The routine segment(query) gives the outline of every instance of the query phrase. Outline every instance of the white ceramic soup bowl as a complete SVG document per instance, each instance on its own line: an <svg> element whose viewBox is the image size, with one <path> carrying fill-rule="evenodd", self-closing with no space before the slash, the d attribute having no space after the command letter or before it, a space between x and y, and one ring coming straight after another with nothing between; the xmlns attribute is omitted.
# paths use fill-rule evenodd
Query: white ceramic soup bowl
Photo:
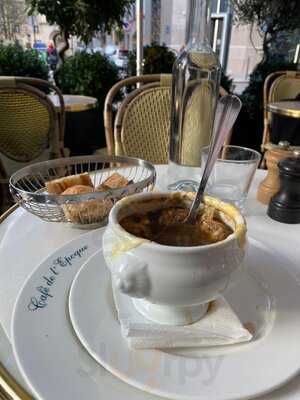
<svg viewBox="0 0 300 400"><path fill-rule="evenodd" d="M144 193L127 197L117 202L110 212L108 225L103 237L103 247L104 257L111 273L113 282L121 292L133 298L133 302L138 311L150 320L163 324L180 325L192 323L198 320L206 313L209 302L223 293L230 283L237 280L241 269L246 249L246 223L239 211L233 206L211 197L206 196L203 200L205 204L215 207L217 215L233 229L233 233L224 240L213 244L189 247L166 246L132 235L122 228L119 222L122 218L140 211L144 212L165 207L170 200L183 203L189 206L195 194L189 193Z"/></svg>

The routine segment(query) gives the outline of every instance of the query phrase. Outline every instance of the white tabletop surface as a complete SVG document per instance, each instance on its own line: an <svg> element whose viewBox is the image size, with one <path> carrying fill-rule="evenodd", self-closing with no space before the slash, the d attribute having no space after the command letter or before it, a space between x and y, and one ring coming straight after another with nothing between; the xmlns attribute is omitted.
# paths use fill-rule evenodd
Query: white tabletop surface
<svg viewBox="0 0 300 400"><path fill-rule="evenodd" d="M300 110L300 101L299 100L295 101L281 101L269 103L275 107L276 107L284 109Z"/></svg>
<svg viewBox="0 0 300 400"><path fill-rule="evenodd" d="M18 381L26 388L24 381L19 372L13 357L9 340L12 311L17 295L27 277L40 262L56 249L76 237L85 233L86 231L67 227L59 223L47 223L19 208L0 225L0 336L0 360ZM249 194L245 213L247 220L249 235L272 247L275 237L281 244L277 250L293 262L299 263L299 278L300 276L300 225L288 225L279 223L270 219L266 214L266 207L255 200L258 185L265 175L265 171L257 171L256 175ZM259 398L261 400L295 400L300 398L300 380L299 375L285 386L270 394ZM158 177L157 188L162 188L162 179L166 167L157 167Z"/></svg>
<svg viewBox="0 0 300 400"><path fill-rule="evenodd" d="M299 100L295 101L286 101L272 102L267 104L267 107L268 111L286 116L290 117L299 118L300 118L300 102Z"/></svg>
<svg viewBox="0 0 300 400"><path fill-rule="evenodd" d="M76 95L67 95L63 95L65 106L65 110L68 111L82 111L85 109L95 108L97 103L97 99L93 97L88 96ZM49 95L49 97L54 104L55 107L59 108L60 104L59 99L57 95Z"/></svg>

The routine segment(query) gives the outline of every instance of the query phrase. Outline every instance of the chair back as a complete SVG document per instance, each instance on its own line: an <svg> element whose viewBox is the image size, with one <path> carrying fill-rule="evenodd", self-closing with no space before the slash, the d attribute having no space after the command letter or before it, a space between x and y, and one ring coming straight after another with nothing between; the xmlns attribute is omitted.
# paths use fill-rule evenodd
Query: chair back
<svg viewBox="0 0 300 400"><path fill-rule="evenodd" d="M0 152L9 159L21 162L28 162L33 160L43 153L48 146L50 158L56 158L62 156L64 129L65 120L63 96L58 88L46 81L40 79L17 77L0 77ZM60 110L56 110L53 104L46 93L54 90L60 99Z"/></svg>
<svg viewBox="0 0 300 400"><path fill-rule="evenodd" d="M270 88L269 99L270 102L274 102L284 100L297 98L295 97L300 94L300 71L287 71L286 74L280 76L274 80Z"/></svg>
<svg viewBox="0 0 300 400"><path fill-rule="evenodd" d="M107 96L105 104L104 115L107 145L109 154L123 155L127 155L146 159L156 164L168 163L168 154L170 131L171 86L172 74L155 74L129 78L117 83L110 91ZM120 105L116 115L114 125L112 119L112 106L113 100L117 92L123 87L135 84L140 82L144 84L132 91L124 100ZM227 94L225 90L221 88L219 93L222 95Z"/></svg>
<svg viewBox="0 0 300 400"><path fill-rule="evenodd" d="M126 154L148 160L156 164L162 164L167 162L168 158L169 135L170 129L170 112L171 92L169 87L161 85L158 83L154 85L150 84L143 86L141 90L134 91L127 101L122 104L117 113L114 134L116 155Z"/></svg>
<svg viewBox="0 0 300 400"><path fill-rule="evenodd" d="M266 146L270 141L270 125L271 113L267 109L267 104L271 102L275 102L290 99L294 99L300 92L300 71L277 71L272 73L265 79L264 86L263 100L264 112L264 129L261 150L264 151L266 150Z"/></svg>

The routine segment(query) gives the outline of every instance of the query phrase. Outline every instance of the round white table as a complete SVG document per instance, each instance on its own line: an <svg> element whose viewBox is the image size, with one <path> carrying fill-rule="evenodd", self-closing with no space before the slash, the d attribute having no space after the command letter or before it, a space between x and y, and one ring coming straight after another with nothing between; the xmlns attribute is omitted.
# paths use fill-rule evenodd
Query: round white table
<svg viewBox="0 0 300 400"><path fill-rule="evenodd" d="M5 368L18 383L29 392L28 388L19 371L12 353L10 342L10 326L13 307L18 293L27 277L40 262L56 249L76 237L85 234L86 231L67 227L63 224L57 223L47 223L28 213L20 207L13 212L0 224L0 323L0 361ZM300 277L300 225L288 225L279 223L270 219L266 214L266 207L256 201L256 193L258 185L265 175L266 171L257 171L255 178L248 197L245 213L247 220L249 235L271 246L275 239L281 244L278 250L293 262L298 263ZM262 400L295 400L300 398L300 377L298 376L288 384L268 395L258 398ZM151 400L159 399L157 397L132 389L132 397ZM166 167L157 166L158 177L157 188L162 189ZM12 399L31 399L19 392L19 396L13 394ZM1 385L5 385L4 380L1 376L2 372L0 364L0 400L1 398ZM104 385L103 390L103 398L107 399L106 390ZM118 381L116 378L116 386Z"/></svg>
<svg viewBox="0 0 300 400"><path fill-rule="evenodd" d="M281 101L277 102L267 103L267 110L271 112L277 114L281 114L279 115L295 118L300 118L300 101Z"/></svg>
<svg viewBox="0 0 300 400"><path fill-rule="evenodd" d="M76 112L78 112L96 108L97 104L97 99L93 97L88 96L76 95L69 95L65 94L63 95L65 107L65 111ZM50 95L48 96L58 110L60 109L60 105L59 100L57 95Z"/></svg>

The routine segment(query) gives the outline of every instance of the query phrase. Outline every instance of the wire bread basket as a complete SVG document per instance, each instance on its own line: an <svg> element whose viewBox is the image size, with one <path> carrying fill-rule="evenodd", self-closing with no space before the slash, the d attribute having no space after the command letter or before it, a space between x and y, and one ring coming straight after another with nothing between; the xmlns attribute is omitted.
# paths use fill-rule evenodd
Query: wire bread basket
<svg viewBox="0 0 300 400"><path fill-rule="evenodd" d="M10 190L14 200L26 210L46 221L53 222L68 222L83 227L101 226L106 223L108 214L115 202L124 197L139 192L152 190L156 179L155 167L150 163L141 159L118 156L83 156L57 159L34 164L21 169L10 177ZM99 192L93 192L81 194L64 195L47 193L45 183L60 178L88 172L94 187L100 185L113 174L117 172L129 181L128 186Z"/></svg>

